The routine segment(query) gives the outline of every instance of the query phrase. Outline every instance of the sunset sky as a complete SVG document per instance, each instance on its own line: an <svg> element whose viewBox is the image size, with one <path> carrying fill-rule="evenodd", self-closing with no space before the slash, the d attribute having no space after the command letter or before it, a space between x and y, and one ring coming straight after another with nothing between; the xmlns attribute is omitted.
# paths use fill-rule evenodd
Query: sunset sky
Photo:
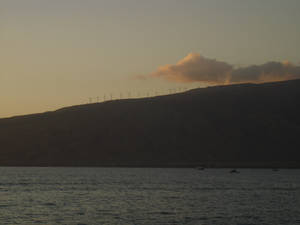
<svg viewBox="0 0 300 225"><path fill-rule="evenodd" d="M186 65L196 66L197 75L202 71L208 74L207 70L214 68L211 77L221 71L230 75L231 82L241 80L235 76L253 69L252 65L267 65L261 67L274 66L281 69L279 75L300 76L299 68L300 62L300 0L251 0L247 1L235 0L84 0L0 0L0 117L10 116L52 110L65 106L87 103L89 98L99 96L101 100L104 94L108 97L111 93L116 97L123 93L123 98L130 91L132 96L147 93L166 93L170 89L182 87L197 87L207 85L206 78L195 78ZM226 82L228 77L218 76L214 82ZM184 58L194 60L190 63L182 64ZM199 70L198 65L205 66L207 62L209 66ZM280 64L265 64L274 61ZM215 70L219 64L221 69ZM246 70L235 69L241 67Z"/></svg>

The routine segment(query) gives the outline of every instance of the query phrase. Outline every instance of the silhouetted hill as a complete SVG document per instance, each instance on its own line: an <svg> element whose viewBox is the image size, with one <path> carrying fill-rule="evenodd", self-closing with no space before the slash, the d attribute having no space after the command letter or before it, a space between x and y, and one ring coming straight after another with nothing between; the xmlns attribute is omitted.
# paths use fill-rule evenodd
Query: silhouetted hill
<svg viewBox="0 0 300 225"><path fill-rule="evenodd" d="M9 118L0 120L0 165L19 166L23 165L40 166L99 166L112 165L135 166L192 166L202 164L206 166L269 167L300 167L300 80L260 84L246 84L212 87L192 90L184 93L140 99L117 100L94 104L83 105L65 108L53 112Z"/></svg>

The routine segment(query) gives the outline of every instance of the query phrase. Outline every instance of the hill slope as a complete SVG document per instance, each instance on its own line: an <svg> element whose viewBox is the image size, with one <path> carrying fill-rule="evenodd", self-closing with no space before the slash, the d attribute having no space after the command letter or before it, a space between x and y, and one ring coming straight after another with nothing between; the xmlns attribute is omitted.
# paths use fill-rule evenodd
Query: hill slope
<svg viewBox="0 0 300 225"><path fill-rule="evenodd" d="M261 84L248 84L224 86L197 89L183 93L165 96L140 99L118 100L95 104L83 105L65 108L53 112L9 118L0 120L0 165L19 166L23 165L40 166L96 166L115 165L138 166L192 166L200 164L211 166L288 167L300 167L300 80Z"/></svg>

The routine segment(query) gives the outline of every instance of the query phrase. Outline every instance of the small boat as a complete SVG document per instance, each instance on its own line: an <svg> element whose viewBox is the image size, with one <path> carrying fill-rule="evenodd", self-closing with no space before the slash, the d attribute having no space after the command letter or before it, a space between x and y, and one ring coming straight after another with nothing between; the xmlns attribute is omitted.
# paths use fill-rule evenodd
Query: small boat
<svg viewBox="0 0 300 225"><path fill-rule="evenodd" d="M194 169L199 170L204 170L206 168L204 167L197 167Z"/></svg>
<svg viewBox="0 0 300 225"><path fill-rule="evenodd" d="M229 172L232 173L238 173L240 172L235 169L233 169Z"/></svg>
<svg viewBox="0 0 300 225"><path fill-rule="evenodd" d="M277 172L278 170L278 168L273 168L272 171Z"/></svg>

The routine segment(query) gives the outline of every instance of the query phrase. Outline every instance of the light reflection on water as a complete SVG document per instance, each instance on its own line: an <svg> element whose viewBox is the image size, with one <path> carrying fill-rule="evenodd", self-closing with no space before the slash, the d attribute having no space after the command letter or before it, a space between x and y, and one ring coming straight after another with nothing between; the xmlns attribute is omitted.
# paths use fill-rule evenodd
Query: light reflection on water
<svg viewBox="0 0 300 225"><path fill-rule="evenodd" d="M271 170L241 169L239 174L230 174L228 169L207 169L203 171L191 169L120 168L24 168L1 167L0 172L0 224L77 224L113 224L159 225L172 224L211 225L242 224L246 225L255 224L277 225L282 224L300 224L300 170L280 170L276 172Z"/></svg>

